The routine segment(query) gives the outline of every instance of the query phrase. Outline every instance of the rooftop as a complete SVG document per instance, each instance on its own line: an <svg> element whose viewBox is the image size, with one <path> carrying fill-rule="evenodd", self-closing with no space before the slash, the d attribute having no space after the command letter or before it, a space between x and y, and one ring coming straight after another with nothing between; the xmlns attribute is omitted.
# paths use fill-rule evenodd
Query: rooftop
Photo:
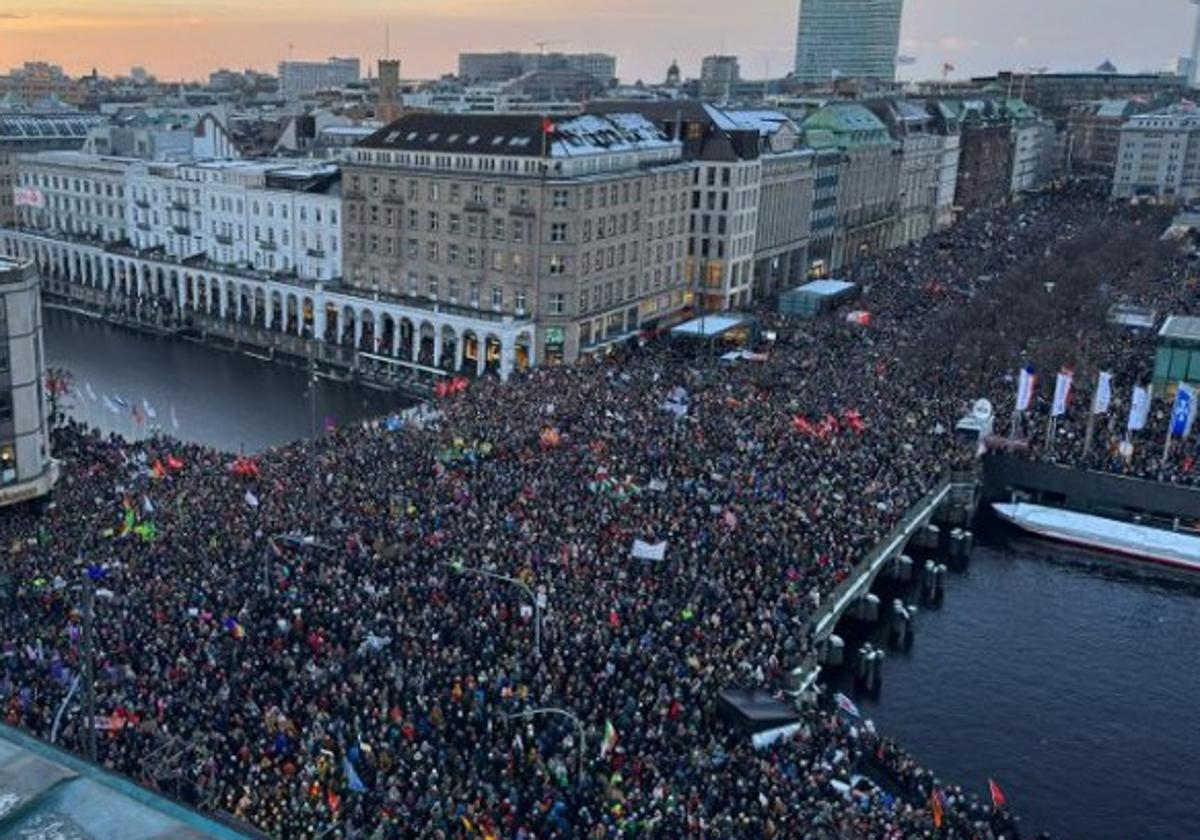
<svg viewBox="0 0 1200 840"><path fill-rule="evenodd" d="M84 139L92 128L103 123L103 119L94 114L46 112L0 112L0 143L9 142L41 141L59 139Z"/></svg>
<svg viewBox="0 0 1200 840"><path fill-rule="evenodd" d="M123 778L0 724L0 836L7 838L71 840L238 840L263 836L250 828L237 828L203 816Z"/></svg>
<svg viewBox="0 0 1200 840"><path fill-rule="evenodd" d="M1194 344L1200 346L1200 317L1195 317L1172 315L1167 318L1159 333L1159 338L1168 339L1188 344Z"/></svg>
<svg viewBox="0 0 1200 840"><path fill-rule="evenodd" d="M634 151L672 146L670 138L648 120L638 114L614 114L606 117L587 115L550 122L539 115L422 113L407 115L374 133L357 145L361 148L443 153L491 154L509 157L541 157L566 158L592 154Z"/></svg>

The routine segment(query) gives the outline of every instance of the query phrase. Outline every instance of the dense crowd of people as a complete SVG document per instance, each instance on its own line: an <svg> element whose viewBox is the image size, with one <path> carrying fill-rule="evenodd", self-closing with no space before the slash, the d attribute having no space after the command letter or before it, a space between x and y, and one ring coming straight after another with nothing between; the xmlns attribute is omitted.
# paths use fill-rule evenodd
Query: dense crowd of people
<svg viewBox="0 0 1200 840"><path fill-rule="evenodd" d="M0 523L6 601L0 613L0 712L7 723L46 737L83 660L82 591L94 590L99 761L208 810L227 812L279 838L607 839L612 838L1014 838L1014 819L933 776L866 722L828 702L805 711L799 732L759 750L720 718L716 694L731 685L776 691L809 654L810 617L860 559L948 469L969 465L976 454L955 445L950 431L977 398L987 396L1006 419L1020 364L1046 369L1113 370L1122 390L1147 380L1152 340L1107 323L1108 304L1122 300L1182 313L1195 303L1178 247L1160 243L1162 214L1069 191L974 214L952 229L863 264L854 273L870 323L849 323L840 313L800 323L760 312L774 338L759 355L723 361L719 352L661 339L576 367L537 369L506 385L486 379L437 405L436 419L352 424L250 459L162 437L133 443L67 422L54 436L66 472L49 507L7 512ZM1046 392L1036 407L1022 422L1035 454L1149 475L1161 468L1156 457L1112 458L1111 441L1124 435L1119 399L1095 436L1094 453L1082 452L1083 396L1046 446ZM60 722L59 741L83 753L88 738L77 699ZM1167 465L1171 480L1195 482L1182 453ZM858 774L875 783L845 790Z"/></svg>

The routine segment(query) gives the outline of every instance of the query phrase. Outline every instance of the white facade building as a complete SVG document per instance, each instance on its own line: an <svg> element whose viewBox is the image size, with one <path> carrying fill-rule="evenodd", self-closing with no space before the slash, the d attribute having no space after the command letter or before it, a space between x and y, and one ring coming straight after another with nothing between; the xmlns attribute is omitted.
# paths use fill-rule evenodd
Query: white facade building
<svg viewBox="0 0 1200 840"><path fill-rule="evenodd" d="M342 87L361 80L361 66L358 58L331 57L326 62L306 61L284 61L279 63L278 68L280 91L284 96L293 97L319 90Z"/></svg>
<svg viewBox="0 0 1200 840"><path fill-rule="evenodd" d="M86 236L106 242L118 242L128 238L126 203L126 178L132 159L93 156L71 151L52 151L17 157L16 208L18 225L74 236Z"/></svg>
<svg viewBox="0 0 1200 840"><path fill-rule="evenodd" d="M1133 116L1122 126L1113 181L1113 198L1124 199L1146 196L1191 202L1200 196L1200 110L1174 107L1167 109Z"/></svg>
<svg viewBox="0 0 1200 840"><path fill-rule="evenodd" d="M330 281L341 277L341 220L340 173L336 165L283 162L217 161L193 163L149 162L126 158L102 158L79 153L53 152L21 157L18 163L18 183L26 192L26 205L18 209L20 226L38 231L84 235L108 242L126 241L138 251L160 248L168 256L179 260L201 257L214 263L296 276L306 280Z"/></svg>
<svg viewBox="0 0 1200 840"><path fill-rule="evenodd" d="M1044 154L1043 145L1044 130L1040 120L1014 122L1013 128L1011 182L1010 190L1014 195L1034 189L1040 185Z"/></svg>

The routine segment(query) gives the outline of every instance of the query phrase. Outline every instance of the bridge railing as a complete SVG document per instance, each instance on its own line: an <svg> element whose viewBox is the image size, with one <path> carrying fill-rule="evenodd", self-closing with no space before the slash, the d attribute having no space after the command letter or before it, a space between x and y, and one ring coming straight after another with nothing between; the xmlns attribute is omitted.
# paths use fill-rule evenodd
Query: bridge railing
<svg viewBox="0 0 1200 840"><path fill-rule="evenodd" d="M931 491L910 509L891 531L869 551L863 561L830 595L810 619L810 639L816 643L829 635L848 606L869 589L877 573L887 561L899 553L913 534L926 523L941 504L950 496L952 489L960 485L954 476L947 476Z"/></svg>

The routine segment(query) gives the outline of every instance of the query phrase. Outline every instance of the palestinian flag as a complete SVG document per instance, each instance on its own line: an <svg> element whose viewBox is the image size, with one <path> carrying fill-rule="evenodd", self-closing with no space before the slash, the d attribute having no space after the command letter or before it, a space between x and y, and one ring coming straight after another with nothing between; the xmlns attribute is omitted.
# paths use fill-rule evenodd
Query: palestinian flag
<svg viewBox="0 0 1200 840"><path fill-rule="evenodd" d="M619 739L615 728L610 720L606 720L603 740L601 745L600 758L602 759L615 749Z"/></svg>

